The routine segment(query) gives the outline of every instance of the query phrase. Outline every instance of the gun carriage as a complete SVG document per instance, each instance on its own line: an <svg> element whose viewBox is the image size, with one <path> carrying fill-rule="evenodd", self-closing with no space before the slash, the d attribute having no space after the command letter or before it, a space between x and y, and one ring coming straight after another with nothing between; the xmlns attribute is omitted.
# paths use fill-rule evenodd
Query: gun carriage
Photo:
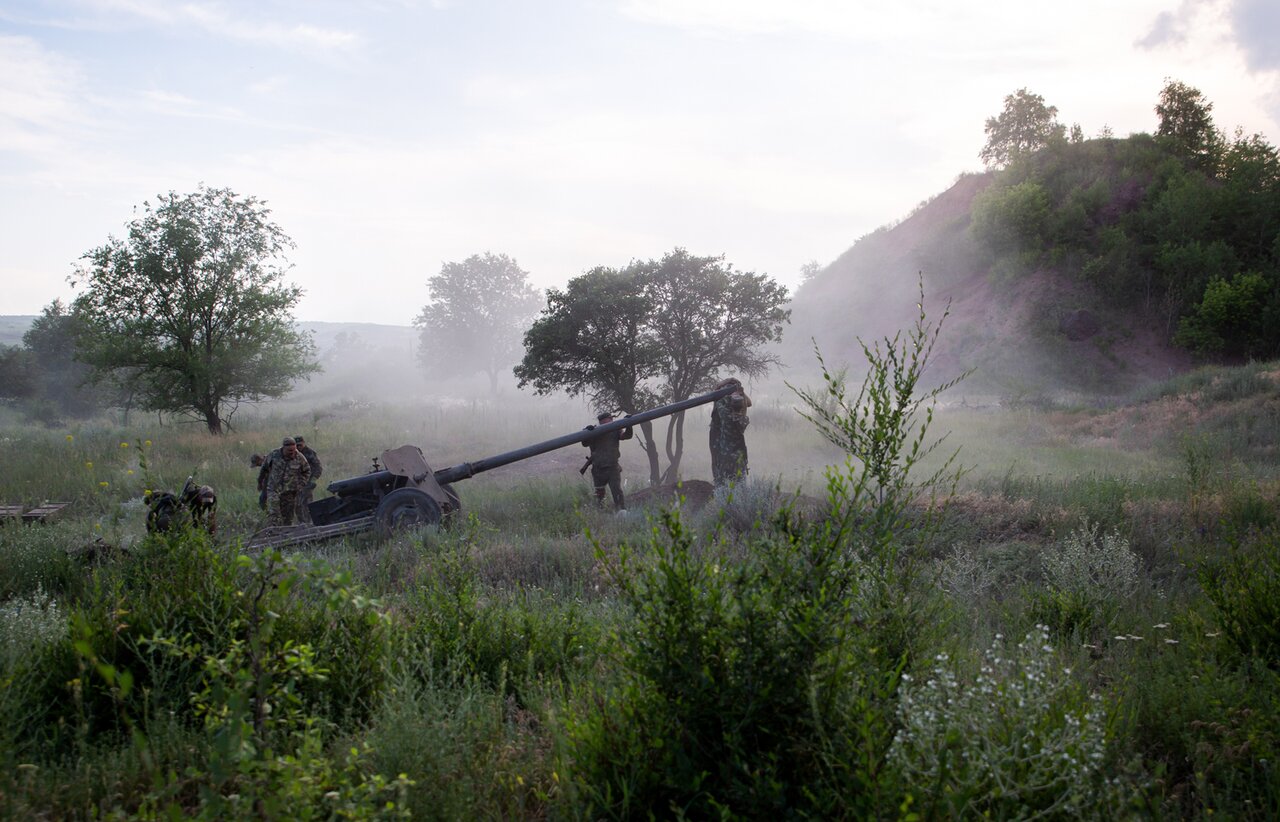
<svg viewBox="0 0 1280 822"><path fill-rule="evenodd" d="M715 401L733 392L735 388L728 386L708 393L645 411L611 422L475 461L435 470L429 466L420 448L409 444L382 452L381 465L374 461L374 470L361 476L335 481L326 486L331 496L313 501L308 507L313 525L271 527L255 533L246 544L251 548L280 547L325 539L376 528L384 536L399 530L426 525L446 523L461 511L462 503L452 484L490 470L588 440L601 435L674 414Z"/></svg>

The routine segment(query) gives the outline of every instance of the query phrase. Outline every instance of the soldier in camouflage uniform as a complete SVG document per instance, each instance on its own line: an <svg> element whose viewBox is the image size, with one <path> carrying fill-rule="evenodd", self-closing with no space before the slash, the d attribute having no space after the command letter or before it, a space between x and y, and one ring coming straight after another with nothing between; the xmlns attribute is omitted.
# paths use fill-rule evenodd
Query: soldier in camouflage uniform
<svg viewBox="0 0 1280 822"><path fill-rule="evenodd" d="M738 379L730 378L719 382L714 388L719 389L731 385L737 387L734 392L716 401L712 409L709 440L714 484L718 487L745 479L748 472L748 457L745 439L745 430L749 422L746 410L752 404Z"/></svg>
<svg viewBox="0 0 1280 822"><path fill-rule="evenodd" d="M310 481L299 491L297 502L297 514L299 522L310 523L311 519L308 507L313 498L313 492L323 472L323 466L315 450L305 444L305 438L301 435L295 435L294 437L298 450L308 462L311 473Z"/></svg>
<svg viewBox="0 0 1280 822"><path fill-rule="evenodd" d="M606 487L610 490L616 510L625 510L621 481L620 454L620 440L632 439L633 431L629 426L618 431L614 431L583 441L582 446L590 448L590 456L588 460L591 470L597 505L602 507ZM598 425L606 425L614 420L610 412L603 412L598 415ZM586 429L591 430L596 427L588 425Z"/></svg>
<svg viewBox="0 0 1280 822"><path fill-rule="evenodd" d="M305 458L298 450L295 440L287 437L283 440L278 457L268 459L269 472L266 480L265 489L268 511L268 525L292 525L299 491L309 483L311 474L310 466Z"/></svg>

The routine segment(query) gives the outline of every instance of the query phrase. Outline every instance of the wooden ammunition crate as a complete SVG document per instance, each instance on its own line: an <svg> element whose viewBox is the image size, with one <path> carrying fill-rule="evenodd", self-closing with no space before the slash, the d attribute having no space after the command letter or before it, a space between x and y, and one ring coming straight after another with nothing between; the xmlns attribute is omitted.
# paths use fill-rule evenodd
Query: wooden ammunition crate
<svg viewBox="0 0 1280 822"><path fill-rule="evenodd" d="M29 510L22 514L23 522L45 522L59 515L63 510L72 504L69 502L46 502L38 506Z"/></svg>

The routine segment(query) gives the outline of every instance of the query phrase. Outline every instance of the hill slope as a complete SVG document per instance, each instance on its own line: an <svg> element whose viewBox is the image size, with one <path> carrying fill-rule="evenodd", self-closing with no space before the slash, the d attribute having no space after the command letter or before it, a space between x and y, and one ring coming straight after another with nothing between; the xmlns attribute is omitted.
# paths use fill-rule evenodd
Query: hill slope
<svg viewBox="0 0 1280 822"><path fill-rule="evenodd" d="M1181 372L1191 365L1190 356L1168 343L1165 334L1136 312L1113 304L1072 272L1054 266L1035 266L1013 277L992 273L993 255L976 240L971 228L975 201L997 180L994 173L962 176L955 184L896 225L870 233L798 290L793 306L792 329L803 329L816 340L829 364L861 362L857 338L870 342L909 326L916 319L918 298L917 277L923 277L928 317L935 322L951 307L934 356L932 376L940 381L970 368L975 370L965 387L1010 396L1115 393ZM812 360L809 340L792 331L785 357L793 367Z"/></svg>

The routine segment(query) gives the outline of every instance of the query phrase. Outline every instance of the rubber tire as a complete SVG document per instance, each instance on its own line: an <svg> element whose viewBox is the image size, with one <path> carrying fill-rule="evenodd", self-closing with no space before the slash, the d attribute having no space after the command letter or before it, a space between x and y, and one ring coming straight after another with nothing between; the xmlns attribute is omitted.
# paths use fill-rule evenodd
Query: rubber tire
<svg viewBox="0 0 1280 822"><path fill-rule="evenodd" d="M380 534L386 539L396 532L428 525L439 525L443 519L440 507L428 494L416 488L401 488L391 492L380 501L375 514L376 523Z"/></svg>

